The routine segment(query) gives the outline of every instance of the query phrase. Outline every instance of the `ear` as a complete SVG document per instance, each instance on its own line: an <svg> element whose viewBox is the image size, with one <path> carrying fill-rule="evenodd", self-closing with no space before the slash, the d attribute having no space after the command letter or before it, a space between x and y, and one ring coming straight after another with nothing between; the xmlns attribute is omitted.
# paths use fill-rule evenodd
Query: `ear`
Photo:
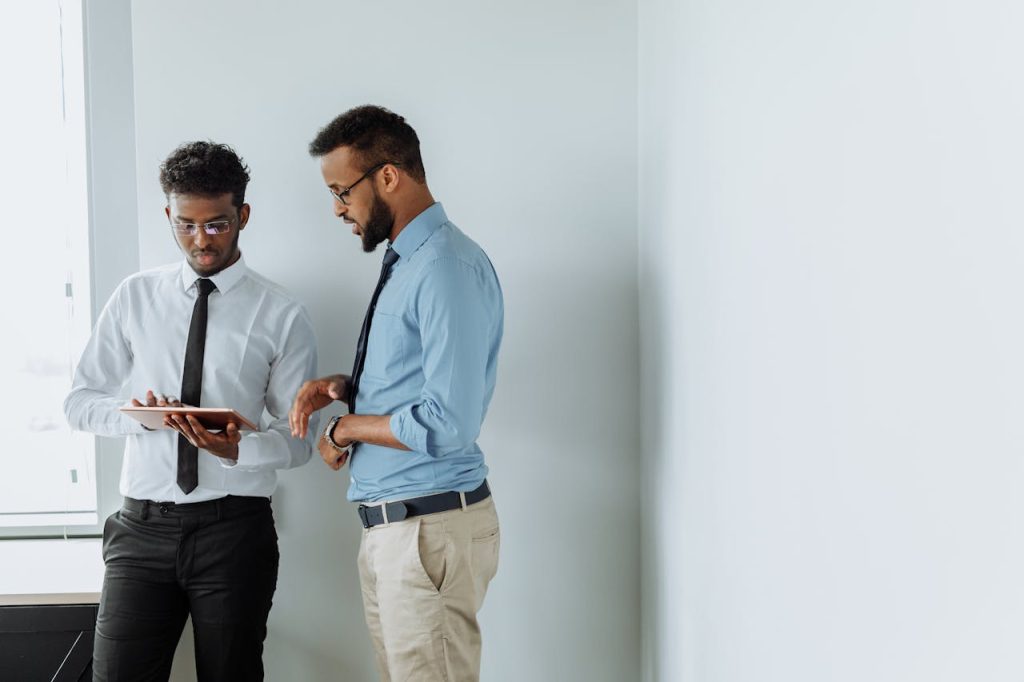
<svg viewBox="0 0 1024 682"><path fill-rule="evenodd" d="M381 168L378 174L383 185L383 190L386 194L396 192L401 182L401 175L397 167L391 164L387 164Z"/></svg>
<svg viewBox="0 0 1024 682"><path fill-rule="evenodd" d="M248 221L250 214L251 209L250 204L244 203L239 210L239 231L244 229Z"/></svg>
<svg viewBox="0 0 1024 682"><path fill-rule="evenodd" d="M169 222L171 221L171 217L169 205L165 207L165 214L167 217Z"/></svg>

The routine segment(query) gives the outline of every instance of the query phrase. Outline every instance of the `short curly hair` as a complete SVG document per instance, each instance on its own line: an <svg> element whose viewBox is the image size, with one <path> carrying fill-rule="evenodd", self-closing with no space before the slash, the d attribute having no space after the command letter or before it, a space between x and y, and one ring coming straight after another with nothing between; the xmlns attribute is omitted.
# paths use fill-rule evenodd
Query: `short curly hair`
<svg viewBox="0 0 1024 682"><path fill-rule="evenodd" d="M160 166L160 184L166 196L173 194L215 197L227 193L232 193L234 206L239 209L244 203L246 187L250 179L248 167L230 146L209 141L185 142L175 149Z"/></svg>
<svg viewBox="0 0 1024 682"><path fill-rule="evenodd" d="M309 154L314 157L321 157L342 146L351 147L356 153L356 157L367 170L378 164L389 162L398 165L410 176L419 183L425 182L425 172L420 152L418 135L403 117L383 107L371 105L362 105L341 114L320 130L309 146Z"/></svg>

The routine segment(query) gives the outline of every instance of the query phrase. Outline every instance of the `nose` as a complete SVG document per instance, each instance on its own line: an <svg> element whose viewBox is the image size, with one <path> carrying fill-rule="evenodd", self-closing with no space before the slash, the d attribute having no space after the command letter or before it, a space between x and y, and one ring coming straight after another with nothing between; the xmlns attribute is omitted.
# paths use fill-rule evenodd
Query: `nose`
<svg viewBox="0 0 1024 682"><path fill-rule="evenodd" d="M199 227L196 231L193 240L197 248L203 249L212 242L212 235L207 234L205 229Z"/></svg>
<svg viewBox="0 0 1024 682"><path fill-rule="evenodd" d="M346 214L349 207L344 204L339 200L335 196L333 199L333 206L335 215L340 218Z"/></svg>

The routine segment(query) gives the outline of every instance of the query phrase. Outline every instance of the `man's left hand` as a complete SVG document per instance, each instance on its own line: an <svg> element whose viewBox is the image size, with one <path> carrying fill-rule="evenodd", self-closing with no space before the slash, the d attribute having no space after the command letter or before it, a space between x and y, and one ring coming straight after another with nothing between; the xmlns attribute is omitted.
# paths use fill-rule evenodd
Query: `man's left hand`
<svg viewBox="0 0 1024 682"><path fill-rule="evenodd" d="M224 431L214 433L207 430L194 416L174 414L165 418L165 424L180 433L194 445L222 458L237 461L238 457L238 444L241 439L240 431L234 423L229 423Z"/></svg>

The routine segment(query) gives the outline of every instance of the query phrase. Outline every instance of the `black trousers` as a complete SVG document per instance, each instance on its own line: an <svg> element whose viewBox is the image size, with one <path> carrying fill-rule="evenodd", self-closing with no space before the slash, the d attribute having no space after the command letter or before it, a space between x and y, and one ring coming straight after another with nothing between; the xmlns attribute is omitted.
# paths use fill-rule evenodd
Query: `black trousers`
<svg viewBox="0 0 1024 682"><path fill-rule="evenodd" d="M97 623L94 651L94 682L125 682L166 681L169 677L174 653L188 615L192 616L197 671L199 682L263 680L262 654L267 619L276 585L279 557L276 532L269 498L231 496L214 501L177 505L125 500L125 506L106 520L103 536L103 555L106 567Z"/></svg>

